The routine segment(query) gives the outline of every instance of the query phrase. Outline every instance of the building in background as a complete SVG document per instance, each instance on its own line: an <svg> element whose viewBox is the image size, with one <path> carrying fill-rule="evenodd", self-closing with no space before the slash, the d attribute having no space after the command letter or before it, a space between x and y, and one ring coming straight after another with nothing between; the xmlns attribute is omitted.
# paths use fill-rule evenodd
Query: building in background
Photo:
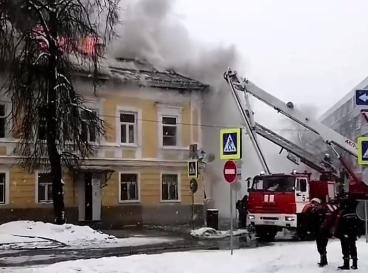
<svg viewBox="0 0 368 273"><path fill-rule="evenodd" d="M368 125L365 119L362 115L360 111L355 105L355 90L360 89L368 89L368 76L360 83L342 98L332 107L325 112L319 119L322 123L326 125L342 135L356 142L358 137L363 136L368 136ZM361 173L361 168L357 164L357 160L355 157L351 156L340 150L341 154L348 163L348 164L354 168L357 173ZM326 147L321 138L314 143L317 147ZM322 149L322 151L326 151L325 148Z"/></svg>
<svg viewBox="0 0 368 273"><path fill-rule="evenodd" d="M98 89L98 97L94 96L89 73L80 74L75 86L86 99L86 108L96 112L106 123L106 136L102 139L97 139L92 130L86 129L86 137L98 147L96 153L88 159L81 169L64 171L66 216L69 223L100 223L102 227L121 227L125 225L148 224L174 224L187 223L192 220L192 201L187 170L187 161L189 157L189 145L195 143L202 148L201 116L202 96L207 86L199 82L182 76L172 71L159 71L147 64L133 60L119 59L106 59L101 71L102 86ZM17 139L6 130L7 122L6 117L10 110L10 100L2 95L0 103L0 223L19 219L26 220L53 221L53 211L50 175L39 170L34 173L28 173L17 166L17 155L14 150ZM199 216L203 215L203 188L199 184L199 189L194 197L195 209Z"/></svg>

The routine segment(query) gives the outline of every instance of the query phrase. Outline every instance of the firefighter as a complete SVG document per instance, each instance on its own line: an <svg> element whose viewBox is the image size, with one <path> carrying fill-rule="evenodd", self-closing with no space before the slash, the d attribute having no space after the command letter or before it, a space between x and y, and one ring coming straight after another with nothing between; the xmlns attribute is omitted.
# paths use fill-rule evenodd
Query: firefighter
<svg viewBox="0 0 368 273"><path fill-rule="evenodd" d="M236 208L238 211L239 217L238 224L238 228L240 229L245 228L247 227L247 223L248 205L248 196L246 195L241 199L243 200L238 200L236 204Z"/></svg>
<svg viewBox="0 0 368 273"><path fill-rule="evenodd" d="M317 264L321 267L328 265L327 256L327 246L330 235L329 226L326 221L327 211L326 205L318 198L313 198L311 201L312 211L311 209L312 222L313 230L315 235L316 241L317 250L320 255L320 262Z"/></svg>
<svg viewBox="0 0 368 273"><path fill-rule="evenodd" d="M358 269L357 260L357 251L356 242L358 235L358 229L359 221L355 211L356 211L356 206L357 204L355 200L348 198L346 198L341 201L338 216L336 220L335 237L340 239L342 251L343 259L343 265L338 267L338 269L345 270L350 270L350 259L352 259L352 264L351 269Z"/></svg>

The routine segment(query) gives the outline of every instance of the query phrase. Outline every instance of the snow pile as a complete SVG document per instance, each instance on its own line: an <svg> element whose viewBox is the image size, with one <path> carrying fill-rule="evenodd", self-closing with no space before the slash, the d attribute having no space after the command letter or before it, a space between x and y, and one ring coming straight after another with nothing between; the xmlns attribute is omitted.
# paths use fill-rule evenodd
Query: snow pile
<svg viewBox="0 0 368 273"><path fill-rule="evenodd" d="M0 225L0 249L44 248L66 247L79 248L108 247L121 247L163 243L175 240L178 240L175 238L147 237L140 237L120 238L97 231L85 226L78 226L70 224L56 225L50 223L27 221L16 221Z"/></svg>
<svg viewBox="0 0 368 273"><path fill-rule="evenodd" d="M212 239L218 239L225 238L230 236L230 231L224 231L216 230L212 228L206 227L197 229L191 231L191 236L199 238ZM238 236L246 234L248 234L248 231L244 229L237 229L239 230L234 230L233 233L234 236Z"/></svg>
<svg viewBox="0 0 368 273"><path fill-rule="evenodd" d="M28 268L13 270L10 268L6 268L6 273L48 273L52 272L89 273L115 273L119 272L130 273L154 273L158 272L163 273L201 273L205 272L218 273L230 272L233 273L242 273L246 272L259 273L271 272L276 273L328 273L337 272L336 267L342 264L340 243L336 240L329 243L328 250L329 265L324 268L319 268L317 264L319 257L314 242L305 242L281 243L273 246L239 250L235 250L233 256L230 255L230 251L201 251L187 252L167 253L155 255L137 255L126 257L115 257L96 259L74 261L58 263L41 268ZM363 258L368 256L368 247L364 240L358 240L359 258L359 269L353 272L358 273L368 272L368 260Z"/></svg>

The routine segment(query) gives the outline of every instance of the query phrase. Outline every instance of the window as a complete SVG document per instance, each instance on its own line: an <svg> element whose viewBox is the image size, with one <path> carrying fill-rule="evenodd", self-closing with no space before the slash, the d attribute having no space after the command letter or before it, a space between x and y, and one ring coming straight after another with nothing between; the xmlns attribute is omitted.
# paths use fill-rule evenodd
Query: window
<svg viewBox="0 0 368 273"><path fill-rule="evenodd" d="M81 115L82 121L83 119L81 130L81 137L82 141L91 142L96 142L97 138L96 133L96 129L95 125L90 122L90 120L94 119L98 114L96 110L91 110L87 109L89 110L82 110Z"/></svg>
<svg viewBox="0 0 368 273"><path fill-rule="evenodd" d="M179 178L178 174L162 174L161 181L162 186L161 184L162 189L161 190L161 197L162 201L178 201L179 199Z"/></svg>
<svg viewBox="0 0 368 273"><path fill-rule="evenodd" d="M177 117L169 116L163 116L162 119L162 145L165 146L177 146Z"/></svg>
<svg viewBox="0 0 368 273"><path fill-rule="evenodd" d="M298 189L302 192L306 192L307 190L307 180L305 179L299 179L298 182L299 186L298 184Z"/></svg>
<svg viewBox="0 0 368 273"><path fill-rule="evenodd" d="M5 105L0 105L0 138L5 138L6 128L6 109Z"/></svg>
<svg viewBox="0 0 368 273"><path fill-rule="evenodd" d="M120 176L120 201L123 202L135 201L139 201L139 186L138 179L139 175L138 174L130 173L121 173Z"/></svg>
<svg viewBox="0 0 368 273"><path fill-rule="evenodd" d="M6 202L6 190L7 192L6 185L7 187L6 182L6 174L4 173L0 173L0 204L5 204Z"/></svg>
<svg viewBox="0 0 368 273"><path fill-rule="evenodd" d="M52 175L49 173L38 173L37 186L38 194L38 198L37 202L40 203L52 203Z"/></svg>
<svg viewBox="0 0 368 273"><path fill-rule="evenodd" d="M120 113L120 117L121 137L121 143L124 144L136 144L136 121L137 123L136 116L138 116L134 113L130 113L126 112L128 113Z"/></svg>

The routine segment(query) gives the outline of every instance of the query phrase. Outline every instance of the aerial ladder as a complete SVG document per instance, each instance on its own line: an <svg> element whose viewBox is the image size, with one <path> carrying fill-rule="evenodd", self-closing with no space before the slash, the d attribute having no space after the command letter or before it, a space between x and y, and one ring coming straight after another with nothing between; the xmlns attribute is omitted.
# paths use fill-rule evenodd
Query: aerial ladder
<svg viewBox="0 0 368 273"><path fill-rule="evenodd" d="M306 151L297 145L289 141L270 130L254 122L254 114L251 110L249 96L251 95L261 101L273 108L278 112L296 122L317 135L319 135L336 156L350 176L357 182L360 182L356 175L344 161L340 155L336 148L337 147L343 150L354 157L358 156L357 144L349 139L334 131L330 128L308 116L296 108L292 102L286 103L273 96L255 85L251 82L238 76L237 73L229 68L224 74L224 77L231 89L240 111L245 122L246 127L265 172L270 173L263 154L256 137L256 133L267 139L301 159L302 162L319 172L324 172L331 171L338 176L338 171L327 161L320 159L315 155ZM239 91L244 93L245 103L247 109L244 108L239 95Z"/></svg>

